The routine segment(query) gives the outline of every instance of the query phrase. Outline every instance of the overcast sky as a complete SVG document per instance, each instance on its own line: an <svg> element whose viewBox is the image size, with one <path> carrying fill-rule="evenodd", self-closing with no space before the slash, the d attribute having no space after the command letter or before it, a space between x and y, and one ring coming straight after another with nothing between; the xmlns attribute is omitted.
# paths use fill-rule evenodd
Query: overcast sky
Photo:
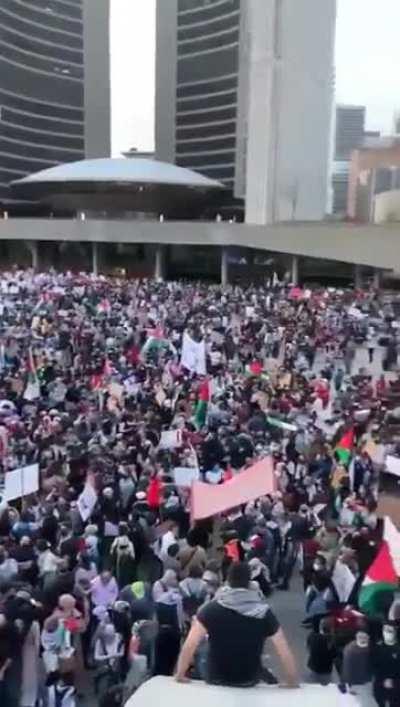
<svg viewBox="0 0 400 707"><path fill-rule="evenodd" d="M337 90L337 100L341 102L355 103L367 106L367 124L369 129L378 129L391 132L394 112L400 109L400 46L399 39L400 17L400 0L338 0L337 50L336 54Z"/></svg>
<svg viewBox="0 0 400 707"><path fill-rule="evenodd" d="M394 111L400 108L400 43L398 38L400 25L400 0L338 0L337 50L336 57L336 79L337 101L367 106L367 128L390 132ZM153 126L154 118L154 65L155 43L155 0L112 0L112 24L111 41L112 65L113 143L113 155L117 156L121 151L133 146L143 149L152 149L154 140Z"/></svg>

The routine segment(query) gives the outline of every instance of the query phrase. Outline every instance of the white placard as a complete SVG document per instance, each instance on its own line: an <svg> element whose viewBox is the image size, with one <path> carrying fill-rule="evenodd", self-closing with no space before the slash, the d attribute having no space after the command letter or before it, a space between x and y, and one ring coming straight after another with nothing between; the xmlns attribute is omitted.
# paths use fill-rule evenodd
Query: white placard
<svg viewBox="0 0 400 707"><path fill-rule="evenodd" d="M190 467L176 467L173 471L174 482L177 487L183 487L190 488L193 482L199 480L199 476L200 477L198 468Z"/></svg>
<svg viewBox="0 0 400 707"><path fill-rule="evenodd" d="M390 455L388 455L386 459L386 466L385 470L386 472L396 476L400 477L400 458Z"/></svg>
<svg viewBox="0 0 400 707"><path fill-rule="evenodd" d="M85 486L83 490L78 499L77 504L79 512L83 521L86 522L89 518L93 511L97 501L97 494L93 486L90 482L86 482Z"/></svg>
<svg viewBox="0 0 400 707"><path fill-rule="evenodd" d="M180 447L182 443L182 431L179 429L170 430L162 431L161 436L159 447L161 449L174 449Z"/></svg>
<svg viewBox="0 0 400 707"><path fill-rule="evenodd" d="M25 466L6 473L5 478L5 487L4 498L7 502L35 493L39 490L39 464L33 464L31 465Z"/></svg>

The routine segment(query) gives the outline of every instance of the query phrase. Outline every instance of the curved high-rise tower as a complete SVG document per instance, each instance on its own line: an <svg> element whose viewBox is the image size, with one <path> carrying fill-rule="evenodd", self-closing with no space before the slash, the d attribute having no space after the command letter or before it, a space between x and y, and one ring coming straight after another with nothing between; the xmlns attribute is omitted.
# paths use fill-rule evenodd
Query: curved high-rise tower
<svg viewBox="0 0 400 707"><path fill-rule="evenodd" d="M32 172L64 162L78 160L84 156L84 75L82 0L1 0L0 7L0 199L9 197L8 183Z"/></svg>
<svg viewBox="0 0 400 707"><path fill-rule="evenodd" d="M199 171L223 182L234 195L245 200L246 220L251 223L264 223L289 220L317 220L324 217L327 203L329 163L334 80L334 48L336 17L336 0L171 0L157 0L157 31L156 152L158 157Z"/></svg>

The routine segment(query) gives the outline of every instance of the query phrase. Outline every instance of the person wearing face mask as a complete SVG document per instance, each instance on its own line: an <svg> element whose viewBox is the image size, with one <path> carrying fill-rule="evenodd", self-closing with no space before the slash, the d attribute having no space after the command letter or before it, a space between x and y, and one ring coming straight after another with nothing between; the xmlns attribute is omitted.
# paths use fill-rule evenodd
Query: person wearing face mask
<svg viewBox="0 0 400 707"><path fill-rule="evenodd" d="M387 621L383 624L382 633L382 640L375 647L372 653L373 687L373 692L375 700L379 707L398 707L400 690L400 647L398 641L397 631L395 626L391 621Z"/></svg>
<svg viewBox="0 0 400 707"><path fill-rule="evenodd" d="M370 683L372 679L372 660L370 638L367 627L361 626L355 635L355 639L346 645L343 652L343 660L341 678L342 684L346 689L362 697L370 693Z"/></svg>

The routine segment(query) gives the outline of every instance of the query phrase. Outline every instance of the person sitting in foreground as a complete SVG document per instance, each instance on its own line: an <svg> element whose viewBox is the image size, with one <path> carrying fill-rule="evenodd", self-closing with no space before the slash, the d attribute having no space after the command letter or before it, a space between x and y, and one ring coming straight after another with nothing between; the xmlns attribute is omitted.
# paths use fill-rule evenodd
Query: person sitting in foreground
<svg viewBox="0 0 400 707"><path fill-rule="evenodd" d="M214 599L201 607L183 646L178 660L176 678L180 682L185 681L196 650L203 638L208 635L208 683L238 687L251 687L259 682L261 671L261 660L264 650L266 639L270 638L282 663L288 687L298 687L297 670L295 661L284 634L277 620L257 586L251 582L251 574L249 566L246 562L235 562L229 568L227 585L218 591Z"/></svg>

